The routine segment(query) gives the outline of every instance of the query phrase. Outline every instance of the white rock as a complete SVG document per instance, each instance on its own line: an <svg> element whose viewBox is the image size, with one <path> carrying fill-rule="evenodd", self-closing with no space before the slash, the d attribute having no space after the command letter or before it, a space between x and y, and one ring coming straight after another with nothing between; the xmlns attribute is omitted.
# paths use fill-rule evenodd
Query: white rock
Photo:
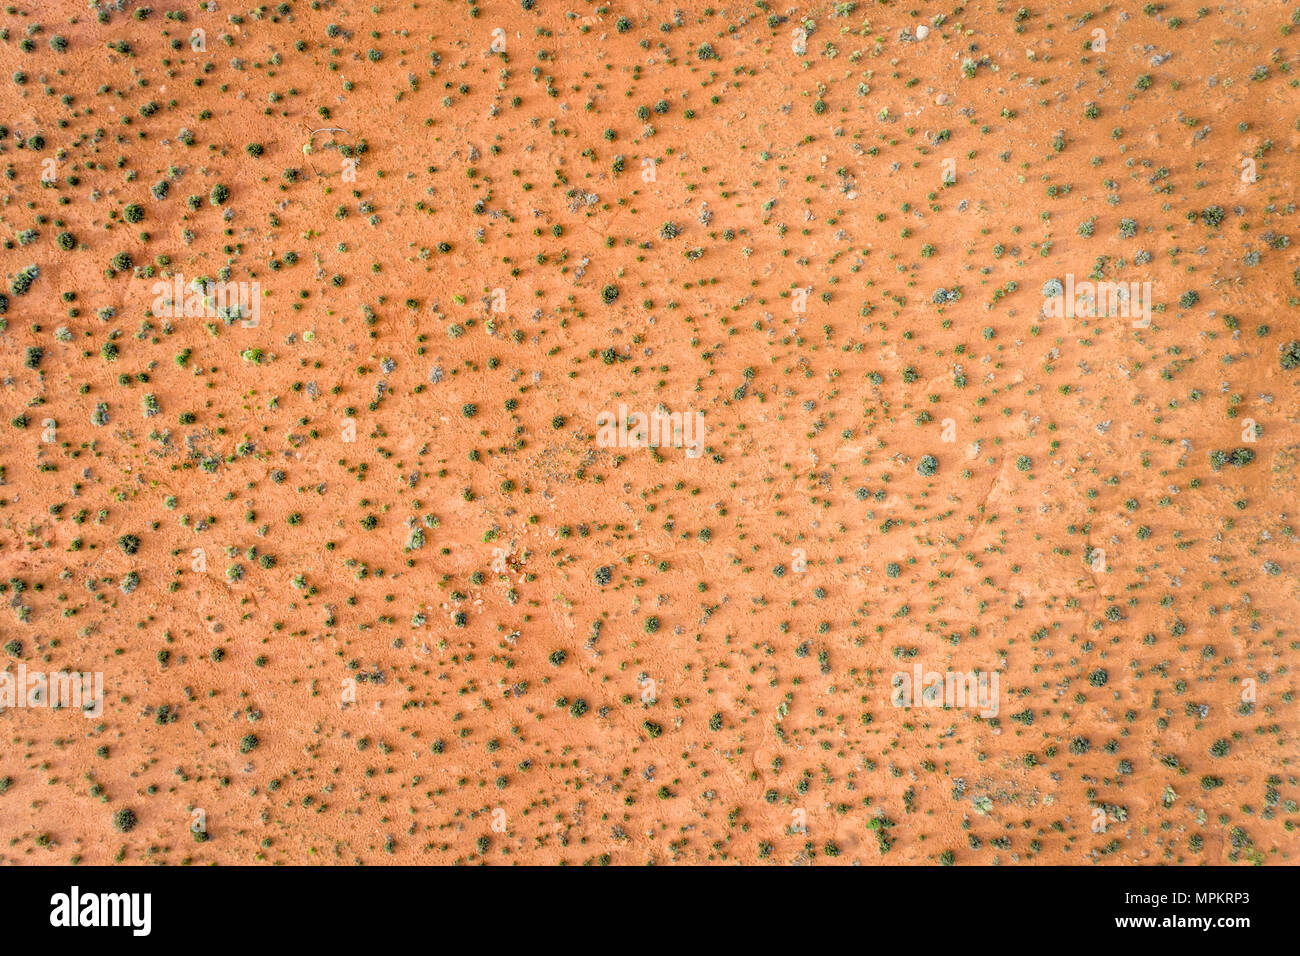
<svg viewBox="0 0 1300 956"><path fill-rule="evenodd" d="M924 40L929 35L930 29L926 25L921 25L916 28L915 34L918 40Z"/></svg>

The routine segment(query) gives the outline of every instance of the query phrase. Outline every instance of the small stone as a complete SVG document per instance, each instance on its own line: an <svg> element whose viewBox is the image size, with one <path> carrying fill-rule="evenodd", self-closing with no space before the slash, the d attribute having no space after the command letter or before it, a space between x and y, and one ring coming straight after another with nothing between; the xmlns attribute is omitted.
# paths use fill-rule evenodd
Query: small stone
<svg viewBox="0 0 1300 956"><path fill-rule="evenodd" d="M930 31L929 27L923 25L916 27L916 36L918 40L925 40L928 35L929 35Z"/></svg>
<svg viewBox="0 0 1300 956"><path fill-rule="evenodd" d="M951 104L951 97L946 94L939 94L935 101L937 106L945 106Z"/></svg>

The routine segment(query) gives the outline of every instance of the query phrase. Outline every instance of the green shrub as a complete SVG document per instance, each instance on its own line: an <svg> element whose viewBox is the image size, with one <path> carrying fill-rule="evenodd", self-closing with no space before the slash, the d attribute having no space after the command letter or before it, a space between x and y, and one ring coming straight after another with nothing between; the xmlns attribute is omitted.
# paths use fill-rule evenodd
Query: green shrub
<svg viewBox="0 0 1300 956"><path fill-rule="evenodd" d="M32 264L19 272L11 282L10 290L13 295L18 296L27 294L35 280L39 277L40 271L38 266Z"/></svg>
<svg viewBox="0 0 1300 956"><path fill-rule="evenodd" d="M119 831L125 833L129 832L134 829L138 821L137 817L133 810L126 807L115 812L112 818L112 825Z"/></svg>

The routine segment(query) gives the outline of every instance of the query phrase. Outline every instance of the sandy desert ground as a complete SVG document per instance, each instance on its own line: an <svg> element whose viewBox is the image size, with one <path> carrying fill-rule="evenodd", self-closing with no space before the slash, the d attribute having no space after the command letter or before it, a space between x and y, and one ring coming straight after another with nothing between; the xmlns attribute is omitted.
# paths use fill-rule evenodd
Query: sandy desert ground
<svg viewBox="0 0 1300 956"><path fill-rule="evenodd" d="M1288 865L1300 856L1298 787L1300 259L1291 247L1300 174L1300 7L1294 3L953 5L476 1L96 4L25 1L0 14L0 159L4 255L0 461L0 835L6 864Z"/></svg>

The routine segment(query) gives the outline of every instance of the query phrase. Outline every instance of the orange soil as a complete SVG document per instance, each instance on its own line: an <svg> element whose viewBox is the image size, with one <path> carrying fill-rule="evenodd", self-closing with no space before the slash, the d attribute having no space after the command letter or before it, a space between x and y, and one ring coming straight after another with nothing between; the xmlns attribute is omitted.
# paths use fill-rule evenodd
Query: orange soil
<svg viewBox="0 0 1300 956"><path fill-rule="evenodd" d="M13 612L1 626L8 670L103 672L103 716L13 706L0 712L3 860L16 863L930 863L985 864L1294 862L1297 852L1295 429L1300 372L1282 368L1279 347L1297 337L1294 251L1299 38L1286 5L1030 8L965 7L704 8L538 3L287 4L255 16L222 0L214 13L189 2L97 17L77 2L22 5L0 16L8 77L0 81L6 286L30 263L41 271L25 295L8 295L1 447L0 571ZM1089 276L1101 256L1106 279L1151 283L1158 308L1148 329L1120 317L1044 318L1046 281ZM157 279L218 275L262 289L258 325L152 314ZM704 414L706 452L600 447L596 416L618 407ZM891 674L997 670L999 714L892 705ZM1243 447L1247 419L1261 427L1251 464L1212 470L1209 452ZM428 515L424 547L408 550L409 520ZM112 827L123 807L138 817L129 834Z"/></svg>

